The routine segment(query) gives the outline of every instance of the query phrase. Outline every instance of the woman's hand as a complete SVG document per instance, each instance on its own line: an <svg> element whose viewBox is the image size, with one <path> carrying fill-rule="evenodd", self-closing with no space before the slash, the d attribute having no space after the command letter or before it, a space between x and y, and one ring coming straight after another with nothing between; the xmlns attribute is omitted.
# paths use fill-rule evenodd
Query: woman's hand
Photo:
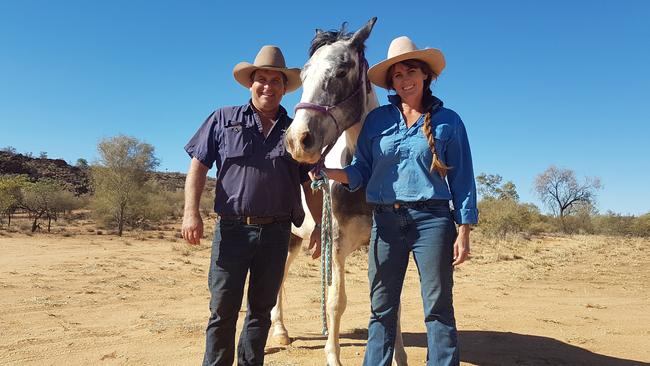
<svg viewBox="0 0 650 366"><path fill-rule="evenodd" d="M313 169L308 172L308 175L311 180L314 181L318 180L322 178L321 173L321 171L325 171L328 169L323 167L322 169L317 171L316 168ZM324 173L327 174L327 172Z"/></svg>
<svg viewBox="0 0 650 366"><path fill-rule="evenodd" d="M459 230L457 238L454 244L453 251L453 261L452 265L455 266L459 265L469 258L470 252L470 242L469 240L470 228L468 224L459 225Z"/></svg>
<svg viewBox="0 0 650 366"><path fill-rule="evenodd" d="M322 178L321 173L322 171L329 179L345 184L349 183L348 175L344 169L328 168L323 167L320 171L311 170L308 174L312 181L317 180Z"/></svg>

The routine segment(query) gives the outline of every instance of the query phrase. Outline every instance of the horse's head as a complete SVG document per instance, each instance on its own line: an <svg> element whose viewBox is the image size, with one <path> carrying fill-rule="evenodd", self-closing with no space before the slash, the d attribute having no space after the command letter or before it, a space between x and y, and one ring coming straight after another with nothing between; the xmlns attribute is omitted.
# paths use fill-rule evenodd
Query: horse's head
<svg viewBox="0 0 650 366"><path fill-rule="evenodd" d="M365 43L377 19L373 17L365 26L354 33L345 33L345 23L340 31L327 31L317 30L309 51L310 58L304 66L301 74L303 91L300 102L296 107L295 118L286 133L287 151L299 162L316 163L321 157L321 153L326 146L334 144L342 132L361 119L364 112L370 86L367 80L367 62L364 56Z"/></svg>

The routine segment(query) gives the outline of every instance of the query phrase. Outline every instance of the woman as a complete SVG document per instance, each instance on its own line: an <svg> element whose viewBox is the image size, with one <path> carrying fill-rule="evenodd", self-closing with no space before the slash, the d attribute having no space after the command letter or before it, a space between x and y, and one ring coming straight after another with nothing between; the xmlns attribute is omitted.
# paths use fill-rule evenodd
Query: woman
<svg viewBox="0 0 650 366"><path fill-rule="evenodd" d="M442 106L443 102L431 94L430 85L445 67L444 55L437 49L418 49L408 37L399 37L391 42L387 59L369 69L368 76L372 83L397 93L389 96L390 103L373 110L367 117L357 142L357 149L350 165L342 169L322 169L328 177L347 185L351 191L366 186L367 201L375 206L369 252L369 272L371 312L364 366L390 365L393 354L400 296L411 251L419 271L428 341L427 365L459 365L459 357L455 321L452 301L453 267L465 261L469 254L469 225L477 223L476 193L470 149L464 125L455 112ZM454 207L453 215L448 205L451 199ZM459 225L457 233L454 221Z"/></svg>

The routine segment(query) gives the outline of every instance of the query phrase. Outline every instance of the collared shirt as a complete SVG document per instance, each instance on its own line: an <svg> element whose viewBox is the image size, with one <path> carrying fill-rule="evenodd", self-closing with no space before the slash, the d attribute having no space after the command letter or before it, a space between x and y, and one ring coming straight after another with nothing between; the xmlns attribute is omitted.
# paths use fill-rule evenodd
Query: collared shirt
<svg viewBox="0 0 650 366"><path fill-rule="evenodd" d="M449 169L446 179L441 177L436 171L429 171L433 157L423 131L424 115L408 129L398 106L399 97L389 96L390 104L379 107L368 114L358 139L356 151L351 164L344 168L349 178L349 190L355 190L365 185L367 202L377 204L392 204L396 202L410 202L434 199L452 200L454 208L454 219L459 224L475 224L478 220L478 212L476 206L476 190L470 148L464 124L460 118L454 111L442 107L442 101L435 98L431 120L435 141L435 147L438 157Z"/></svg>
<svg viewBox="0 0 650 366"><path fill-rule="evenodd" d="M281 105L277 121L266 138L263 134L261 119L250 102L241 106L225 107L217 110L210 115L184 148L190 156L196 158L209 169L216 162L216 190L214 210L221 215L269 217L290 216L296 227L301 225L305 215L302 207L300 191L300 183L308 180L307 173L312 166L300 164L294 160L285 149L285 132L292 121L288 116L286 111Z"/></svg>

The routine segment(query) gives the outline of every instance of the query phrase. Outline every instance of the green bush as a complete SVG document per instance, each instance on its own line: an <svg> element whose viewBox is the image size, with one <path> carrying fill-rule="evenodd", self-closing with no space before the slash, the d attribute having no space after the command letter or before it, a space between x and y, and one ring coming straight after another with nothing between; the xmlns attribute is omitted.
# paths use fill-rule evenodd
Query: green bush
<svg viewBox="0 0 650 366"><path fill-rule="evenodd" d="M480 214L479 227L486 235L501 238L505 238L507 234L522 233L531 233L531 231L538 231L543 228L538 225L531 225L541 221L541 216L537 207L531 204L521 204L513 200L487 198L479 202L478 207Z"/></svg>

